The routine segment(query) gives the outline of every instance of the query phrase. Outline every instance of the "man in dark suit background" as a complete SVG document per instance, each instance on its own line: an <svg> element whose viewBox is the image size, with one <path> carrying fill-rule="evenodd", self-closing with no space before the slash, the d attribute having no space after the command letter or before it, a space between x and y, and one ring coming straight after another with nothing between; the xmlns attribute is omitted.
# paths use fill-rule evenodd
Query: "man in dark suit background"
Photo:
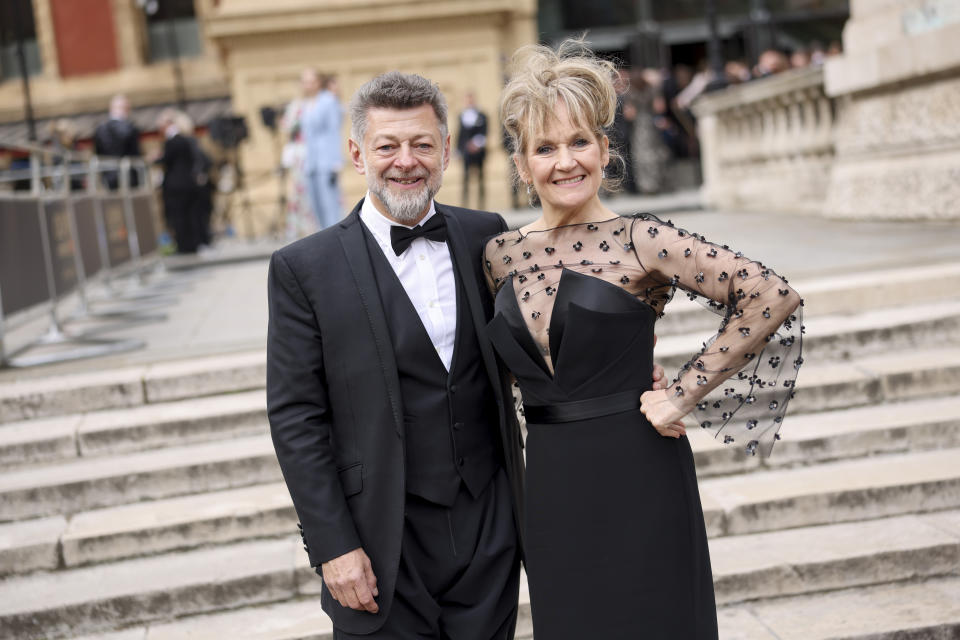
<svg viewBox="0 0 960 640"><path fill-rule="evenodd" d="M485 289L480 258L484 239L507 228L501 216L440 205L433 200L451 156L445 102L437 86L422 77L394 72L379 76L359 89L351 104L353 127L349 146L355 169L367 177L368 193L347 218L331 227L280 250L272 258L269 277L268 410L276 452L301 523L301 532L310 561L323 578L322 604L335 623L335 637L512 639L516 618L520 563L518 528L522 476L519 432L509 390L498 373L494 353L480 337L493 308Z"/></svg>
<svg viewBox="0 0 960 640"><path fill-rule="evenodd" d="M469 188L472 173L478 183L478 207L483 209L485 205L485 190L483 170L486 152L488 127L486 114L477 108L475 96L469 91L466 95L466 104L458 119L459 125L457 140L457 149L463 160L464 173L463 178L462 205L468 206Z"/></svg>
<svg viewBox="0 0 960 640"><path fill-rule="evenodd" d="M129 117L130 107L128 99L122 94L117 94L111 99L109 109L109 120L99 125L96 129L94 135L94 146L96 155L117 158L127 157L138 158L142 156L140 141L140 133ZM117 190L119 186L118 171L104 171L102 179L110 190ZM131 169L129 179L131 188L137 187L139 183L138 173Z"/></svg>

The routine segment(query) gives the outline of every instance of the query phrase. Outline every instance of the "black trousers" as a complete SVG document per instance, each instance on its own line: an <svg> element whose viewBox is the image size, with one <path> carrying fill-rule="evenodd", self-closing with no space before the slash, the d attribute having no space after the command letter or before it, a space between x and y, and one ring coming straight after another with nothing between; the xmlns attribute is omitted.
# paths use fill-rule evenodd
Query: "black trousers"
<svg viewBox="0 0 960 640"><path fill-rule="evenodd" d="M509 484L502 468L481 495L474 500L462 484L453 507L444 507L411 495L407 496L399 572L393 602L384 626L374 634L359 636L334 629L334 640L358 640L375 638L379 640L511 640L514 636L518 604L520 552L512 511Z"/></svg>
<svg viewBox="0 0 960 640"><path fill-rule="evenodd" d="M475 173L475 179L478 184L478 209L484 209L485 195L484 172L483 173L484 158L481 156L464 156L464 169L462 195L462 206L468 207L469 188L469 184L471 180L471 175Z"/></svg>

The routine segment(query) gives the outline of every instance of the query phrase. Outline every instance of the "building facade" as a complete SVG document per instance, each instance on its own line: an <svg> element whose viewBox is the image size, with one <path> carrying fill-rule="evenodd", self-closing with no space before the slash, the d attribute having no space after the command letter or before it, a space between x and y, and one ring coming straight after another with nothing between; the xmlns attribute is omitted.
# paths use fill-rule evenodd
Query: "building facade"
<svg viewBox="0 0 960 640"><path fill-rule="evenodd" d="M80 138L86 137L105 112L111 95L125 92L134 108L134 118L142 128L152 127L157 106L184 103L196 120L205 111L208 115L229 108L229 82L215 46L207 37L203 24L217 0L6 0L0 4L0 143L26 142L29 136L26 120L25 96L17 50L19 43L25 53L31 107L37 122L37 139L42 142L48 121L59 116L74 118Z"/></svg>
<svg viewBox="0 0 960 640"><path fill-rule="evenodd" d="M336 75L344 108L353 92L370 78L393 69L421 74L437 82L448 100L450 132L456 141L457 116L469 91L475 95L479 108L487 113L490 120L485 176L486 208L501 209L510 205L508 162L496 113L508 58L518 46L536 41L536 0L325 0L275 0L267 4L258 0L222 0L206 19L207 34L218 46L227 69L234 110L248 119L250 137L241 152L255 210L276 211L277 188L267 176L279 163L278 150L282 141L259 121L262 107L279 107L297 96L301 71L309 67L325 75ZM345 168L341 175L346 210L365 193L365 179L352 170L346 152L350 118L345 118L342 134ZM448 204L461 205L462 163L453 156L438 199Z"/></svg>

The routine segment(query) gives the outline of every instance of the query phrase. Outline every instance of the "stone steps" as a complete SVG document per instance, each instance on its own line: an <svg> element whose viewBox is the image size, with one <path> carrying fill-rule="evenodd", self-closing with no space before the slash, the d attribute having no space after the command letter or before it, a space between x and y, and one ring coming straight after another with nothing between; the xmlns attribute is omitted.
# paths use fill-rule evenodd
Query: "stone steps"
<svg viewBox="0 0 960 640"><path fill-rule="evenodd" d="M188 444L244 435L269 432L264 390L256 390L132 407L9 423L0 425L0 467L8 469L14 466L145 450L167 446L171 443Z"/></svg>
<svg viewBox="0 0 960 640"><path fill-rule="evenodd" d="M886 353L893 350L907 350L960 342L960 299L915 306L873 310L854 315L816 316L805 320L806 332L804 337L803 356L807 363L835 361ZM702 344L716 332L719 320L715 317L713 323L706 331L671 335L659 338L655 351L655 361L671 373L677 370L702 348Z"/></svg>
<svg viewBox="0 0 960 640"><path fill-rule="evenodd" d="M171 481L168 490L181 490L181 494L104 508L81 511L70 516L56 515L0 525L0 574L73 567L203 546L292 533L296 517L283 482L260 483L224 490L195 488L193 495L183 495L182 486ZM788 469L756 469L753 473L700 479L700 492L710 538L947 509L960 508L960 448L872 456L858 460L844 460ZM219 485L238 481L228 470L241 469L240 483L250 484L244 470L252 466L249 449L237 449L242 456L233 464L218 460L226 471ZM176 478L188 475L197 465L198 457L185 461L186 472L171 474ZM155 485L172 476L166 466L160 476L151 484ZM261 449L270 446L254 438L250 444ZM135 495L120 494L113 499L132 501Z"/></svg>
<svg viewBox="0 0 960 640"><path fill-rule="evenodd" d="M832 462L805 467L757 471L753 473L703 479L698 483L708 534L712 538L832 523L847 522L906 514L960 508L960 448L875 456L863 459Z"/></svg>
<svg viewBox="0 0 960 640"><path fill-rule="evenodd" d="M269 435L257 435L217 442L159 449L145 452L74 460L55 464L29 467L0 474L0 500L4 505L0 518L7 521L56 515L67 515L90 509L277 481L282 478Z"/></svg>
<svg viewBox="0 0 960 640"><path fill-rule="evenodd" d="M723 607L718 610L719 636L721 640L950 640L960 636L960 577L946 577L902 583L885 584L752 602ZM331 623L320 607L319 598L313 597L245 608L234 611L188 616L178 620L128 628L124 631L96 635L97 640L191 640L211 638L230 638L234 640L333 640ZM516 640L533 640L528 594L522 590ZM79 640L93 640L94 636L87 636Z"/></svg>
<svg viewBox="0 0 960 640"><path fill-rule="evenodd" d="M172 442L182 444L268 432L263 390L254 390L72 415L0 424L0 464L6 469L25 465L138 451L165 446ZM960 347L944 346L934 349L908 349L841 362L808 364L801 370L796 398L791 401L789 421L805 412L863 406L955 393L960 389ZM4 477L0 476L0 494Z"/></svg>
<svg viewBox="0 0 960 640"><path fill-rule="evenodd" d="M809 465L834 460L853 459L878 454L960 447L960 403L954 395L942 397L926 398L814 413L788 414L781 432L782 437L769 458L748 455L741 449L722 444L721 440L691 424L687 431L694 453L698 475L702 478L725 474L740 473L760 469L771 469Z"/></svg>
<svg viewBox="0 0 960 640"><path fill-rule="evenodd" d="M155 556L85 568L40 573L0 581L0 628L16 629L22 638L72 635L246 605L285 602L270 608L272 615L302 611L320 624L323 616L302 602L289 602L294 598L316 595L320 580L308 567L297 538L285 537ZM960 572L960 511L886 519L869 522L813 527L766 534L739 536L712 541L711 546L718 602L723 604L883 583L908 578L947 576ZM188 626L194 637L224 637L212 634L215 624L223 629L256 615L247 609L166 625L151 625L147 637L174 638ZM261 637L291 637L291 627L303 632L300 617L279 616L280 624ZM288 635L268 635L277 630Z"/></svg>
<svg viewBox="0 0 960 640"><path fill-rule="evenodd" d="M257 351L161 363L100 372L64 375L47 378L21 380L0 385L0 423L126 407L263 388L265 379L265 351Z"/></svg>
<svg viewBox="0 0 960 640"><path fill-rule="evenodd" d="M795 416L801 413L865 406L875 406L884 403L944 395L956 395L960 389L960 347L945 345L939 348L930 348L923 350L911 349L864 357L841 363L815 364L801 369L798 377L796 396L790 403L789 412Z"/></svg>
<svg viewBox="0 0 960 640"><path fill-rule="evenodd" d="M948 577L915 582L887 584L758 602L718 610L720 638L724 640L954 640L960 636L960 577Z"/></svg>
<svg viewBox="0 0 960 640"><path fill-rule="evenodd" d="M914 267L860 272L802 280L791 280L790 284L803 296L807 318L839 314L857 315L871 310L897 307L906 308L927 303L960 298L960 262ZM688 300L679 292L666 310L666 316L657 323L657 332L661 337L685 333L715 330L718 321L717 316L704 312L702 306Z"/></svg>
<svg viewBox="0 0 960 640"><path fill-rule="evenodd" d="M17 381L0 385L0 423L126 407L263 388L265 378L265 353L261 350L234 354L160 363L114 370ZM942 304L941 314L960 297L960 263L882 271L874 271L817 279L796 284L805 297L808 323L816 327L821 316L844 314L865 315L878 325L871 329L866 320L836 318L825 322L823 333L811 335L811 343L823 344L822 351L843 354L853 348L859 351L891 336L908 346L930 338L942 341L950 335L956 336L956 323L945 317L935 320L915 309ZM672 358L680 362L697 350L705 331L708 335L717 328L718 317L678 295L656 330L662 339L657 351L658 362ZM668 338L677 334L693 334L673 348L667 351ZM912 332L891 318L910 319L921 326Z"/></svg>
<svg viewBox="0 0 960 640"><path fill-rule="evenodd" d="M0 393L0 577L0 637L94 637L114 640L196 638L331 638L330 624L318 605L319 580L309 567L295 528L296 516L279 472L265 419L263 350L3 385ZM690 429L711 546L723 638L960 638L960 381L960 264L830 277L795 284L805 297L808 327L797 393L772 458L763 460L717 442L701 429ZM669 366L697 351L703 332L715 330L718 318L679 296L660 325L656 361ZM528 597L523 589L517 638L532 638Z"/></svg>

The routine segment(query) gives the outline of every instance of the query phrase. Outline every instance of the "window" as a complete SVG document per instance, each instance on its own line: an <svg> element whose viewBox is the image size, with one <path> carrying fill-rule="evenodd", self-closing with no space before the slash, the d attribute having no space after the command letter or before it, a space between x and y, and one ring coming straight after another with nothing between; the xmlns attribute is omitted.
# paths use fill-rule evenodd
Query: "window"
<svg viewBox="0 0 960 640"><path fill-rule="evenodd" d="M151 61L167 60L176 57L196 57L202 55L203 51L200 29L195 13L194 0L146 0L141 1L146 17L148 44L148 56Z"/></svg>
<svg viewBox="0 0 960 640"><path fill-rule="evenodd" d="M36 29L32 5L30 0L3 0L0 4L0 80L20 77L20 69L17 51L18 25L23 44L23 49L28 75L39 74L42 70L42 66L36 34Z"/></svg>

